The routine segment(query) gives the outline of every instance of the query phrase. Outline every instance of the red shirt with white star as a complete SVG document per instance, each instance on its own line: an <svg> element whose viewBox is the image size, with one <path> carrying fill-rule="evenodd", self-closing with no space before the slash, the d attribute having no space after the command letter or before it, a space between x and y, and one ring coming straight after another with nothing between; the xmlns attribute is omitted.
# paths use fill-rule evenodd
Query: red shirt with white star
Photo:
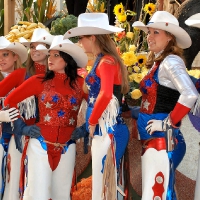
<svg viewBox="0 0 200 200"><path fill-rule="evenodd" d="M69 80L65 80L66 76L65 74L55 73L55 77L51 80L46 81L42 84L42 75L37 75L31 77L17 88L10 94L8 96L5 101L5 106L9 104L11 108L12 107L16 107L17 103L30 96L34 95L38 97L39 109L40 120L37 124L41 130L41 135L48 141L53 142L57 142L63 144L69 140L71 136L72 132L76 126L78 112L82 99L86 97L82 89L84 79L80 77L77 79L77 83L74 90L69 86Z"/></svg>

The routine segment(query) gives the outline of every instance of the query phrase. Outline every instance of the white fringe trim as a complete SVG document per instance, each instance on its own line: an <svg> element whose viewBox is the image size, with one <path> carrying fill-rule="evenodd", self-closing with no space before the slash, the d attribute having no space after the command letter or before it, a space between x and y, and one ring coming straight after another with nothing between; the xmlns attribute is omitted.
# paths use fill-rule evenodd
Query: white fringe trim
<svg viewBox="0 0 200 200"><path fill-rule="evenodd" d="M102 133L103 137L104 135L105 137L108 132L109 127L110 128L114 131L113 126L117 123L116 118L118 116L119 112L119 103L117 98L113 95L112 98L109 103L107 107L102 114L98 121L99 123L99 131Z"/></svg>
<svg viewBox="0 0 200 200"><path fill-rule="evenodd" d="M18 108L21 116L22 114L26 120L30 119L31 118L36 117L36 105L35 98L36 97L33 96L29 97L23 100L22 102L18 103Z"/></svg>
<svg viewBox="0 0 200 200"><path fill-rule="evenodd" d="M194 106L191 110L192 114L198 117L200 117L200 95L199 95L197 100Z"/></svg>

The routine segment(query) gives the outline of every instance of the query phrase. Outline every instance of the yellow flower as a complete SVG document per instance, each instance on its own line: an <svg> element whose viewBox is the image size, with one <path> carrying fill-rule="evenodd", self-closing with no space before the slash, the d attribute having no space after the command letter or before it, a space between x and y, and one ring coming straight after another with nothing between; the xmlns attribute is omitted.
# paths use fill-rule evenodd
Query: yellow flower
<svg viewBox="0 0 200 200"><path fill-rule="evenodd" d="M120 15L124 13L124 8L122 4L122 3L116 5L115 6L113 11L116 16Z"/></svg>
<svg viewBox="0 0 200 200"><path fill-rule="evenodd" d="M133 68L136 73L138 73L140 71L140 67L136 66L133 67Z"/></svg>
<svg viewBox="0 0 200 200"><path fill-rule="evenodd" d="M134 27L132 28L136 31L140 31L140 29L136 27Z"/></svg>
<svg viewBox="0 0 200 200"><path fill-rule="evenodd" d="M135 62L137 62L137 58L135 54L131 51L132 52L126 52L122 54L122 58L124 62L125 65L128 66L134 65Z"/></svg>
<svg viewBox="0 0 200 200"><path fill-rule="evenodd" d="M136 83L140 83L144 76L144 74L142 73L135 73L134 76L134 80Z"/></svg>
<svg viewBox="0 0 200 200"><path fill-rule="evenodd" d="M132 33L134 32L127 32L126 35L127 38L133 39L134 34Z"/></svg>
<svg viewBox="0 0 200 200"><path fill-rule="evenodd" d="M131 98L134 99L139 99L142 95L141 91L138 89L134 89L131 93Z"/></svg>
<svg viewBox="0 0 200 200"><path fill-rule="evenodd" d="M89 73L91 71L92 67L93 66L87 66L86 69L88 72Z"/></svg>
<svg viewBox="0 0 200 200"><path fill-rule="evenodd" d="M141 68L141 71L144 76L148 73L149 69L148 71L147 66L146 68L145 66Z"/></svg>
<svg viewBox="0 0 200 200"><path fill-rule="evenodd" d="M140 67L145 65L147 60L146 56L141 54L137 55L137 57L138 63Z"/></svg>
<svg viewBox="0 0 200 200"><path fill-rule="evenodd" d="M129 73L132 73L133 70L132 67L128 67L127 69Z"/></svg>
<svg viewBox="0 0 200 200"><path fill-rule="evenodd" d="M156 5L152 3L147 3L149 4L146 4L143 10L148 14L151 16L152 15L153 15L156 10Z"/></svg>
<svg viewBox="0 0 200 200"><path fill-rule="evenodd" d="M128 17L124 14L121 14L117 15L117 18L119 22L125 22L127 18Z"/></svg>
<svg viewBox="0 0 200 200"><path fill-rule="evenodd" d="M134 74L130 74L132 75L128 75L130 76L128 77L130 82L133 82L134 80Z"/></svg>
<svg viewBox="0 0 200 200"><path fill-rule="evenodd" d="M200 78L200 70L194 69L196 70L191 70L187 71L189 75L194 77L198 79Z"/></svg>
<svg viewBox="0 0 200 200"><path fill-rule="evenodd" d="M134 45L130 45L129 47L129 51L133 51L133 53L136 49L136 46Z"/></svg>

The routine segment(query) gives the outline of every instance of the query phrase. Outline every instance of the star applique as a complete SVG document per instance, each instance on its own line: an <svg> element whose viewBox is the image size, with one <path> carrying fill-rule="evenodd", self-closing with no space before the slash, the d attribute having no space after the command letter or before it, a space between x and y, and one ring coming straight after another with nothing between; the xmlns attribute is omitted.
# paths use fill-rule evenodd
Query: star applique
<svg viewBox="0 0 200 200"><path fill-rule="evenodd" d="M72 117L70 120L69 118L69 124L72 125L73 125L75 121Z"/></svg>
<svg viewBox="0 0 200 200"><path fill-rule="evenodd" d="M80 106L73 106L73 109L71 110L77 111L79 107Z"/></svg>
<svg viewBox="0 0 200 200"><path fill-rule="evenodd" d="M95 99L94 97L90 97L89 99L89 103L93 104Z"/></svg>
<svg viewBox="0 0 200 200"><path fill-rule="evenodd" d="M144 107L147 111L150 104L148 101L149 100L145 100L143 103L143 109Z"/></svg>
<svg viewBox="0 0 200 200"><path fill-rule="evenodd" d="M49 122L52 117L48 116L50 115L48 113L45 117L44 115L44 120L45 122Z"/></svg>
<svg viewBox="0 0 200 200"><path fill-rule="evenodd" d="M72 97L70 100L71 105L72 104L76 104L77 101L76 98Z"/></svg>
<svg viewBox="0 0 200 200"><path fill-rule="evenodd" d="M45 94L43 94L41 98L41 99L43 102L45 98Z"/></svg>
<svg viewBox="0 0 200 200"><path fill-rule="evenodd" d="M95 78L93 77L89 77L88 83L89 82L91 84L93 84L95 82Z"/></svg>
<svg viewBox="0 0 200 200"><path fill-rule="evenodd" d="M143 87L141 89L143 94L147 94L147 89Z"/></svg>
<svg viewBox="0 0 200 200"><path fill-rule="evenodd" d="M52 101L56 103L58 102L59 98L57 94L53 96L52 97Z"/></svg>
<svg viewBox="0 0 200 200"><path fill-rule="evenodd" d="M53 105L48 102L45 104L46 108L52 108L50 107Z"/></svg>
<svg viewBox="0 0 200 200"><path fill-rule="evenodd" d="M86 84L87 89L90 90L91 90L90 85L88 85Z"/></svg>
<svg viewBox="0 0 200 200"><path fill-rule="evenodd" d="M56 113L58 113L58 117L63 117L65 113L65 112L61 110Z"/></svg>
<svg viewBox="0 0 200 200"><path fill-rule="evenodd" d="M149 79L148 79L144 81L146 86L149 87L151 87L152 83L153 82Z"/></svg>

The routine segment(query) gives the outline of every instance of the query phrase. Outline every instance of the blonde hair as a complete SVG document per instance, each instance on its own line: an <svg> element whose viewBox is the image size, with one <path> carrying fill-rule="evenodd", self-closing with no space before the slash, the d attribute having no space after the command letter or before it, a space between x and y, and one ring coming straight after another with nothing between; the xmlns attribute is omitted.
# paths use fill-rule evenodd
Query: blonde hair
<svg viewBox="0 0 200 200"><path fill-rule="evenodd" d="M11 51L13 54L13 56L17 55L19 57L17 59L14 63L14 70L21 68L22 68L21 58L20 58L17 53L16 55L15 53ZM0 70L0 80L1 82L4 78L4 77L1 72Z"/></svg>
<svg viewBox="0 0 200 200"><path fill-rule="evenodd" d="M103 53L105 55L109 55L113 57L116 63L119 63L121 76L122 78L122 82L121 86L122 86L121 92L124 94L128 93L129 92L129 88L128 75L127 69L124 64L118 53L116 49L116 47L113 40L111 39L109 35L95 35L96 39L95 41L96 45L100 48L101 53Z"/></svg>
<svg viewBox="0 0 200 200"><path fill-rule="evenodd" d="M185 63L185 60L183 56L183 49L182 49L179 47L178 47L175 36L170 33L165 31L166 33L166 34L171 36L171 40L168 43L168 44L162 53L159 57L155 58L154 52L151 51L149 52L146 64L147 68L151 68L152 67L154 62L162 62L167 56L171 54L176 55L182 58Z"/></svg>

